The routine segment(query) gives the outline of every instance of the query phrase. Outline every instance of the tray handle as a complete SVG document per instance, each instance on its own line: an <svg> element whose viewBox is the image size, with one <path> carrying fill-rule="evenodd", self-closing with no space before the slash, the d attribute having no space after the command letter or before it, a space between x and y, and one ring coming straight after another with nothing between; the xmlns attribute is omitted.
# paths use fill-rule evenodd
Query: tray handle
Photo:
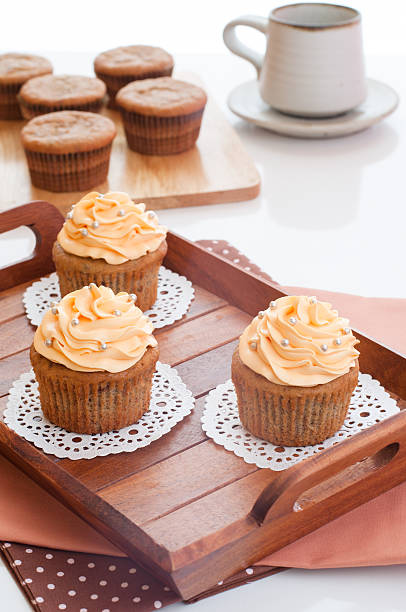
<svg viewBox="0 0 406 612"><path fill-rule="evenodd" d="M358 487L362 484L371 488L371 494L368 499L376 496L406 479L406 410L370 428L304 461L282 473L269 484L258 497L248 516L253 519L260 525L264 522L282 517L292 512L300 512L321 503L330 497L343 494L344 490L356 482ZM390 473L382 468L391 464ZM344 472L340 480L339 472ZM335 503L339 500L336 496Z"/></svg>
<svg viewBox="0 0 406 612"><path fill-rule="evenodd" d="M4 290L32 279L50 273L55 269L53 263L51 254L53 244L64 220L62 214L51 203L44 201L34 201L27 204L13 208L4 212L0 213L0 234L17 228L21 226L27 226L34 232L36 243L33 254L29 258L4 268L0 268L0 289Z"/></svg>

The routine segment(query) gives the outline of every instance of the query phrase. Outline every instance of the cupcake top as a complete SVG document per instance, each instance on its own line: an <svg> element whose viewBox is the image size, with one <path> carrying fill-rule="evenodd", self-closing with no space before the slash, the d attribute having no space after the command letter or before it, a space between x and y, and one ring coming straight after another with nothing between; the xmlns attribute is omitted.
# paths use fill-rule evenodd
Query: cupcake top
<svg viewBox="0 0 406 612"><path fill-rule="evenodd" d="M53 69L52 64L44 57L29 54L17 53L0 54L0 84L14 84L23 83L33 77L45 74L52 73Z"/></svg>
<svg viewBox="0 0 406 612"><path fill-rule="evenodd" d="M53 112L38 116L30 120L21 131L23 146L30 151L53 153L76 153L89 151L104 147L111 143L116 134L115 124L108 118L95 113L81 111L67 110L65 111Z"/></svg>
<svg viewBox="0 0 406 612"><path fill-rule="evenodd" d="M59 303L53 303L52 307L44 316L34 336L34 347L37 352L51 361L63 365L72 370L89 372L104 371L114 373L124 371L138 362L149 348L157 346L157 342L152 334L153 326L151 321L134 303L134 297L124 292L115 293L109 288L93 284L65 295Z"/></svg>
<svg viewBox="0 0 406 612"><path fill-rule="evenodd" d="M116 103L121 107L127 110L140 113L144 115L167 116L175 116L194 113L203 109L207 101L207 96L203 89L193 84L167 77L160 77L160 78L140 80L131 82L120 90L116 96Z"/></svg>
<svg viewBox="0 0 406 612"><path fill-rule="evenodd" d="M102 73L113 76L131 75L139 78L152 72L158 72L172 69L174 64L173 57L161 48L157 47L142 45L134 45L115 48L104 52L95 57L94 66L96 73Z"/></svg>
<svg viewBox="0 0 406 612"><path fill-rule="evenodd" d="M94 259L104 259L107 263L115 265L139 258L148 253L157 250L166 236L167 228L160 225L156 213L145 210L145 203L135 204L127 194L122 192L111 192L104 194L92 192L82 198L72 209L68 214L65 222L57 237L59 243L65 251L83 257L90 257Z"/></svg>
<svg viewBox="0 0 406 612"><path fill-rule="evenodd" d="M299 296L286 296L271 302L268 309L259 313L241 335L239 345L239 355L244 364L273 383L282 385L310 387L328 382L345 374L354 366L359 353L353 346L359 342L352 333L348 320L339 316L329 303L318 301L315 297Z"/></svg>
<svg viewBox="0 0 406 612"><path fill-rule="evenodd" d="M106 86L100 79L78 75L55 75L49 74L31 79L23 85L20 91L20 95L28 104L44 104L56 106L66 106L74 104L82 103L87 100L103 98L106 92Z"/></svg>

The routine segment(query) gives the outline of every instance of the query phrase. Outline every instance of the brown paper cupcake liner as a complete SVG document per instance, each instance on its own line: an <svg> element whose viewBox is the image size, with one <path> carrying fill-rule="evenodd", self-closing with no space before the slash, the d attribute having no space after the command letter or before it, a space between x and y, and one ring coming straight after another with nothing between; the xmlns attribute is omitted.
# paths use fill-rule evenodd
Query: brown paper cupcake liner
<svg viewBox="0 0 406 612"><path fill-rule="evenodd" d="M100 258L96 260L86 257L81 257L67 253L56 241L53 248L53 258L58 276L61 294L62 297L68 293L88 285L92 282L109 287L116 293L123 290L129 293L135 293L137 297L136 305L143 311L148 310L155 303L157 296L159 270L167 250L167 245L165 239L157 250L147 254L137 260L131 260L122 264L115 265L109 264Z"/></svg>
<svg viewBox="0 0 406 612"><path fill-rule="evenodd" d="M69 110L73 110L99 113L103 108L107 101L107 96L90 102L66 105L31 104L25 101L18 95L18 101L21 113L21 114L25 119L29 120L37 116L54 112Z"/></svg>
<svg viewBox="0 0 406 612"><path fill-rule="evenodd" d="M196 112L186 115L171 117L148 116L133 112L120 108L128 145L130 149L142 154L151 155L168 155L180 153L193 147L199 135L204 108Z"/></svg>
<svg viewBox="0 0 406 612"><path fill-rule="evenodd" d="M0 85L0 120L21 120L22 116L20 110L17 97L19 91L22 85L21 83L5 84Z"/></svg>
<svg viewBox="0 0 406 612"><path fill-rule="evenodd" d="M0 120L21 120L22 118L20 110L18 104L14 104L2 103L0 98Z"/></svg>
<svg viewBox="0 0 406 612"><path fill-rule="evenodd" d="M149 409L152 379L159 353L158 348L149 347L140 361L125 371L116 373L102 372L80 372L71 370L60 364L54 363L41 355L31 346L30 357L38 384L42 411L49 421L69 431L85 434L95 434L120 429L138 421L145 412Z"/></svg>
<svg viewBox="0 0 406 612"><path fill-rule="evenodd" d="M47 153L25 150L30 174L33 185L39 188L55 192L65 192L82 191L93 188L106 180L109 167L111 148L111 144L99 149L84 152L60 154Z"/></svg>
<svg viewBox="0 0 406 612"><path fill-rule="evenodd" d="M281 446L305 446L320 443L331 436L341 428L346 416L352 393L358 381L358 364L347 373L327 383L311 387L292 387L274 384L250 369L241 361L237 348L233 356L232 367L232 379L236 390L240 420L244 427L257 437Z"/></svg>
<svg viewBox="0 0 406 612"><path fill-rule="evenodd" d="M109 98L108 105L109 108L116 109L115 96L120 89L129 83L136 80L141 80L151 78L157 78L172 75L173 67L167 69L151 71L142 75L141 79L133 75L117 75L115 76L96 71L96 76L104 82L106 86Z"/></svg>

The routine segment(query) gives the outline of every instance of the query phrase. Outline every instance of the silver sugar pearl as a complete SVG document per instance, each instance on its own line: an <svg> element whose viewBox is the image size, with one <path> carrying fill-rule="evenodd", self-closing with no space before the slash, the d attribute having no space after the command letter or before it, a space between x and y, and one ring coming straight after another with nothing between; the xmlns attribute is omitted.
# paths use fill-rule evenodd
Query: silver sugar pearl
<svg viewBox="0 0 406 612"><path fill-rule="evenodd" d="M344 332L347 336L348 335L351 333L351 329L347 327L345 329L344 327Z"/></svg>
<svg viewBox="0 0 406 612"><path fill-rule="evenodd" d="M156 216L154 211L149 211L147 214L148 218L152 219L156 217L154 216Z"/></svg>
<svg viewBox="0 0 406 612"><path fill-rule="evenodd" d="M258 314L258 318L261 319L264 317L264 313L263 311L259 311Z"/></svg>
<svg viewBox="0 0 406 612"><path fill-rule="evenodd" d="M71 324L74 326L77 326L79 324L79 320L78 318L74 318L71 320Z"/></svg>
<svg viewBox="0 0 406 612"><path fill-rule="evenodd" d="M257 350L257 346L258 346L256 341L254 340L253 340L249 342L249 345L252 350Z"/></svg>
<svg viewBox="0 0 406 612"><path fill-rule="evenodd" d="M338 345L338 346L342 344L342 342L341 338L336 338L334 341L335 344Z"/></svg>
<svg viewBox="0 0 406 612"><path fill-rule="evenodd" d="M132 293L128 295L130 296L129 297L131 301L136 302L137 300L137 298L136 294Z"/></svg>
<svg viewBox="0 0 406 612"><path fill-rule="evenodd" d="M270 303L270 307L271 309L275 309L276 307L276 301L271 301Z"/></svg>
<svg viewBox="0 0 406 612"><path fill-rule="evenodd" d="M287 338L283 338L281 341L281 345L285 347L289 346L289 340Z"/></svg>
<svg viewBox="0 0 406 612"><path fill-rule="evenodd" d="M311 297L310 299L310 303L313 304L317 303L317 298L315 297Z"/></svg>
<svg viewBox="0 0 406 612"><path fill-rule="evenodd" d="M92 282L89 284L89 289L97 288L97 287L96 283Z"/></svg>
<svg viewBox="0 0 406 612"><path fill-rule="evenodd" d="M325 352L329 349L328 348L327 344L322 344L321 347L320 347L323 352Z"/></svg>
<svg viewBox="0 0 406 612"><path fill-rule="evenodd" d="M58 311L56 307L52 307L51 310L51 311L53 315L57 315Z"/></svg>
<svg viewBox="0 0 406 612"><path fill-rule="evenodd" d="M73 211L69 211L66 216L67 220L68 218L69 220L73 218Z"/></svg>
<svg viewBox="0 0 406 612"><path fill-rule="evenodd" d="M104 342L103 341L100 345L100 349L102 350L106 350L107 348L107 344Z"/></svg>
<svg viewBox="0 0 406 612"><path fill-rule="evenodd" d="M81 235L85 237L88 235L88 230L86 228L82 228L80 231Z"/></svg>
<svg viewBox="0 0 406 612"><path fill-rule="evenodd" d="M45 344L45 345L49 347L52 346L52 339L48 338L44 340Z"/></svg>
<svg viewBox="0 0 406 612"><path fill-rule="evenodd" d="M118 317L118 316L122 316L120 315L122 314L120 310L115 310L114 309L113 314Z"/></svg>
<svg viewBox="0 0 406 612"><path fill-rule="evenodd" d="M297 321L296 317L292 316L289 318L289 322L293 325L294 325L298 322Z"/></svg>
<svg viewBox="0 0 406 612"><path fill-rule="evenodd" d="M117 214L119 217L123 217L125 215L125 211L124 209L120 209Z"/></svg>
<svg viewBox="0 0 406 612"><path fill-rule="evenodd" d="M92 227L93 229L97 229L99 227L99 223L98 221L94 221L93 223L92 221Z"/></svg>

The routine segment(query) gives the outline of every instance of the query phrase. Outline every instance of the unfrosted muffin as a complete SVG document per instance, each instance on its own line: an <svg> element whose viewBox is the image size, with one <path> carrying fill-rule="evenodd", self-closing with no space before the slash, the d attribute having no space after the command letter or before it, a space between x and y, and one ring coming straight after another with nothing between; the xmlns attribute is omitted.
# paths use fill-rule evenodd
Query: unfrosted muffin
<svg viewBox="0 0 406 612"><path fill-rule="evenodd" d="M95 59L94 63L94 67L96 75L105 82L109 96L109 107L115 108L115 97L117 92L124 86L132 81L140 79L154 78L171 75L173 70L174 62L173 57L161 48L157 47L142 45L131 45L112 49L99 54Z"/></svg>
<svg viewBox="0 0 406 612"><path fill-rule="evenodd" d="M261 312L244 331L232 359L232 379L236 390L240 420L246 429L258 437L281 446L305 446L319 443L331 436L341 427L345 419L352 393L358 381L358 352L354 347L358 341L351 332L348 319L343 318L325 302L319 302L315 297L297 296L286 296L272 302L267 310Z"/></svg>
<svg viewBox="0 0 406 612"><path fill-rule="evenodd" d="M21 112L24 118L29 119L39 115L66 110L74 110L92 112L99 112L103 107L106 91L106 86L100 79L78 75L46 75L31 79L22 86L18 96Z"/></svg>
<svg viewBox="0 0 406 612"><path fill-rule="evenodd" d="M32 182L37 187L56 192L83 191L103 183L107 177L112 143L116 133L116 128L113 122L106 117L91 112L75 111L61 111L38 116L32 119L23 129L21 133L22 142L25 152Z"/></svg>
<svg viewBox="0 0 406 612"><path fill-rule="evenodd" d="M126 193L114 192L103 194L92 192L83 197L70 211L53 247L53 256L62 295L91 282L108 286L116 292L125 291L136 296L138 306L144 311L149 309L156 300L159 269L167 252L166 227L160 225L156 213L145 210L145 204L135 204Z"/></svg>
<svg viewBox="0 0 406 612"><path fill-rule="evenodd" d="M46 313L35 334L30 357L38 384L42 411L51 422L69 431L91 434L101 433L127 426L136 422L149 408L152 379L159 353L156 340L152 334L153 324L135 305L130 296L123 292L116 294L109 288L92 284L65 296Z"/></svg>
<svg viewBox="0 0 406 612"><path fill-rule="evenodd" d="M52 73L53 69L52 64L45 58L35 55L19 53L0 54L0 119L7 120L22 119L17 96L23 84L30 79L37 76Z"/></svg>
<svg viewBox="0 0 406 612"><path fill-rule="evenodd" d="M199 135L203 113L207 100L206 94L202 88L186 82L166 77L156 79L150 79L132 82L119 91L116 97L116 103L122 115L128 146L133 150L143 154L156 155L166 155L180 153L193 147Z"/></svg>

